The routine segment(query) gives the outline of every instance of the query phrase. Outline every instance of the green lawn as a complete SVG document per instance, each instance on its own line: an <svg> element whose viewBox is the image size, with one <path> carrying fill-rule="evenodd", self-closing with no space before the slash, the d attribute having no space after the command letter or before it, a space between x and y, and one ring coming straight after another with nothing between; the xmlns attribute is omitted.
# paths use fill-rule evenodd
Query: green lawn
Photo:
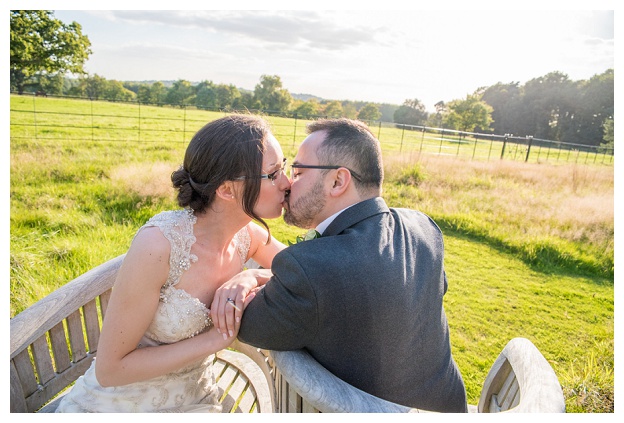
<svg viewBox="0 0 624 423"><path fill-rule="evenodd" d="M494 360L507 341L516 336L529 338L551 363L563 387L568 412L614 412L614 275L613 167L592 165L470 161L419 154L417 149L400 152L396 144L383 144L386 172L383 196L391 206L418 208L433 217L443 230L446 246L446 269L450 285L445 300L454 354L466 382L469 402L476 405L481 384ZM185 111L168 108L141 108L142 115L153 114L154 125L141 131L141 138L119 141L106 131L106 125L120 126L111 115L120 113L118 104L50 99L50 103L37 103L38 111L64 111L73 115L63 121L54 113L55 125L42 134L24 112L11 112L10 179L10 311L12 316L81 273L126 251L135 231L154 213L176 207L168 178L181 161L187 143L195 129L222 114L188 110L183 133L172 131L169 125ZM305 137L303 120L296 124L285 118L269 118L288 158L292 159L300 141ZM302 232L277 219L270 222L274 235L284 243ZM93 107L101 115L97 130L87 129L78 114ZM12 108L32 106L33 98L11 96Z"/></svg>

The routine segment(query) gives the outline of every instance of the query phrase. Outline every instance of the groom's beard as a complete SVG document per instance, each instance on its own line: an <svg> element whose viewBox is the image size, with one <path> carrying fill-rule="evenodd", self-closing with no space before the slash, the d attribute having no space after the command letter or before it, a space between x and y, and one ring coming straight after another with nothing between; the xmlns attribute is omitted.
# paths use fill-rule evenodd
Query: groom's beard
<svg viewBox="0 0 624 423"><path fill-rule="evenodd" d="M290 203L290 197L287 198L288 206L285 210L284 216L284 220L287 224L296 226L305 229L312 229L315 217L324 209L326 201L323 191L323 181L320 177L316 184L311 188L310 192L296 200L294 203Z"/></svg>

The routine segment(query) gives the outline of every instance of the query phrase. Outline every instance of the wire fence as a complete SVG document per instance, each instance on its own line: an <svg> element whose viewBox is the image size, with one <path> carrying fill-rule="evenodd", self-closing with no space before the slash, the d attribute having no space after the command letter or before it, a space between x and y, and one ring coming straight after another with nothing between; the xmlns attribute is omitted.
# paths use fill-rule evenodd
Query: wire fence
<svg viewBox="0 0 624 423"><path fill-rule="evenodd" d="M178 142L187 143L192 135L209 121L234 111L199 109L193 106L149 105L133 102L117 102L70 97L45 97L23 95L17 96L11 95L11 139L82 141L99 142L104 141L123 142ZM570 143L509 134L501 135L459 131L450 129L399 124L379 121L366 121L381 143L383 151L400 154L429 154L462 157L477 160L498 160L502 159L537 163L552 162L595 164L613 164L614 158L613 148ZM299 116L293 113L281 113L263 110L252 110L248 112L261 114L271 121L275 137L283 144L291 142L295 148L307 135L305 130L307 123L316 118L325 116Z"/></svg>

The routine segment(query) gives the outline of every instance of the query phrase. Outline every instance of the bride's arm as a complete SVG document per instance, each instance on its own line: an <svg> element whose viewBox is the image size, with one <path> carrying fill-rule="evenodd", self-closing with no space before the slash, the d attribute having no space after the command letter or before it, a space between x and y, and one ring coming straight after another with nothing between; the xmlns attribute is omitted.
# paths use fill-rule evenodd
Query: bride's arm
<svg viewBox="0 0 624 423"><path fill-rule="evenodd" d="M248 257L252 259L262 267L266 269L270 269L274 256L287 246L271 236L271 240L270 243L266 244L268 233L264 228L253 222L250 222L247 226L251 239Z"/></svg>
<svg viewBox="0 0 624 423"><path fill-rule="evenodd" d="M241 272L217 289L211 307L211 317L218 331L223 334L227 334L231 336L238 331L240 321L244 308L253 298L258 289L268 281L272 275L270 269L274 256L287 246L272 237L270 243L266 243L268 232L252 221L247 227L251 238L249 256L264 269L251 269Z"/></svg>
<svg viewBox="0 0 624 423"><path fill-rule="evenodd" d="M160 289L165 282L169 271L170 245L158 228L145 228L135 237L120 269L111 296L103 324L98 349L96 363L96 375L99 383L103 386L117 386L145 380L172 372L226 347L232 342L234 338L225 339L213 329L194 337L176 343L154 347L136 348L152 320L157 309L160 295Z"/></svg>

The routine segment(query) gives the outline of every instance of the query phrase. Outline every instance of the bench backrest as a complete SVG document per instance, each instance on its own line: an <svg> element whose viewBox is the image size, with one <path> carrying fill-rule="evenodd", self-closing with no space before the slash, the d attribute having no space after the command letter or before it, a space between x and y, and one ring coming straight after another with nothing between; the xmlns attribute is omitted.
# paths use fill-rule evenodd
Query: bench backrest
<svg viewBox="0 0 624 423"><path fill-rule="evenodd" d="M505 347L492 366L484 382L478 406L478 412L482 413L493 412L519 412L560 413L565 412L565 401L561 387L555 372L545 358L531 341L525 338L513 338Z"/></svg>
<svg viewBox="0 0 624 423"><path fill-rule="evenodd" d="M96 354L101 327L117 272L123 259L121 255L91 270L63 286L11 319L10 326L11 335L10 412L52 411L54 405L43 407L86 371ZM231 347L248 357L241 357L226 350L217 354L217 359L225 372L232 365L232 377L220 384L224 392L223 405L232 402L233 411L275 412L416 412L425 410L412 409L377 398L357 389L334 376L304 351L267 352L236 341ZM559 382L552 368L533 343L524 338L514 338L506 346L493 365L485 380L478 406L470 406L472 412L565 412L565 402ZM254 392L245 398L245 392ZM233 393L240 389L240 396Z"/></svg>
<svg viewBox="0 0 624 423"><path fill-rule="evenodd" d="M118 269L123 259L124 254L93 269L61 287L13 318L10 323L10 358L11 362L10 377L10 412L33 412L38 410L85 372L96 354L101 325Z"/></svg>

